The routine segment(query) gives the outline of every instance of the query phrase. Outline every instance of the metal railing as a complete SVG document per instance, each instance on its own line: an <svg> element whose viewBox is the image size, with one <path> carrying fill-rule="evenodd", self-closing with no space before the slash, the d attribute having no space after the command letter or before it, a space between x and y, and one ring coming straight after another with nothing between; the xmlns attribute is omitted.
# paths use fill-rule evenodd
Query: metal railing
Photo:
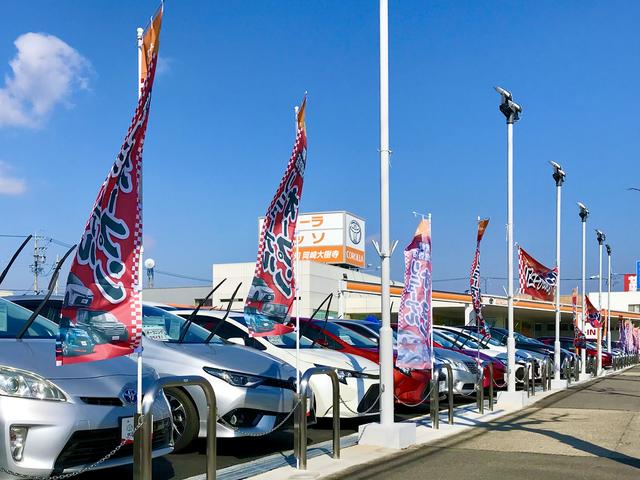
<svg viewBox="0 0 640 480"><path fill-rule="evenodd" d="M339 382L337 374L334 369L327 367L315 367L307 370L303 375L300 382L300 393L297 398L298 402L294 422L294 454L297 460L297 468L300 470L306 470L307 466L307 401L310 392L309 381L312 376L326 374L331 378L333 395L333 453L332 457L335 459L340 459L340 403Z"/></svg>
<svg viewBox="0 0 640 480"><path fill-rule="evenodd" d="M216 432L217 418L215 393L211 385L205 378L198 376L186 376L184 377L167 377L156 380L146 392L143 399L142 408L143 423L139 433L134 439L134 449L137 461L134 465L134 480L152 480L152 425L151 410L156 397L164 388L173 387L198 386L202 388L206 397L208 410L207 426L206 475L206 480L216 480Z"/></svg>

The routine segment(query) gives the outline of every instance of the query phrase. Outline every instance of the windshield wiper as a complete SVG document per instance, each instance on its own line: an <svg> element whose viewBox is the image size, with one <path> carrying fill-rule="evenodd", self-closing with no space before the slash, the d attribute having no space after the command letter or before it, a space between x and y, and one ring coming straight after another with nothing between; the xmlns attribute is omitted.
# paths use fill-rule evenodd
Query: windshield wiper
<svg viewBox="0 0 640 480"><path fill-rule="evenodd" d="M330 293L323 301L317 309L313 313L309 321L309 325L311 324L315 316L322 307L327 300L329 302L325 311L325 317L322 329L323 330L325 329L328 319L328 315L331 303L333 297L333 293ZM316 342L319 337L319 335L313 340L310 348L314 348Z"/></svg>
<svg viewBox="0 0 640 480"><path fill-rule="evenodd" d="M76 247L78 245L73 245L65 254L57 264L49 283L47 293L44 298L32 313L16 336L16 339L22 339L48 301L53 293L54 288L59 276L60 269L68 257Z"/></svg>
<svg viewBox="0 0 640 480"><path fill-rule="evenodd" d="M1 285L13 264L19 255L26 245L31 239L33 235L28 235L27 237L13 255L4 270L0 276L0 285Z"/></svg>
<svg viewBox="0 0 640 480"><path fill-rule="evenodd" d="M226 280L225 278L220 282L211 290L207 296L200 301L196 308L189 316L183 326L179 337L176 343L182 343L194 319L201 308L204 304L213 294Z"/></svg>
<svg viewBox="0 0 640 480"><path fill-rule="evenodd" d="M222 324L226 321L230 312L233 302L238 291L242 284L241 281L237 286L232 295L228 303L226 312L223 318L219 320L215 327L211 330L209 336L206 338L204 343L210 343L210 342L217 332Z"/></svg>

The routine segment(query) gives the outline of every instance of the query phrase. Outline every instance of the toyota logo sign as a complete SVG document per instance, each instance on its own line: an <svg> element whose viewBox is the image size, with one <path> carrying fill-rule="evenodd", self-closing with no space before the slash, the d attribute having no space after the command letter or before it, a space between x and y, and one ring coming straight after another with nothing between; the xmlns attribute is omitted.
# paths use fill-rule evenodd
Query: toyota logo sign
<svg viewBox="0 0 640 480"><path fill-rule="evenodd" d="M362 238L362 230L358 222L352 219L349 225L349 237L352 242L357 245L361 242Z"/></svg>

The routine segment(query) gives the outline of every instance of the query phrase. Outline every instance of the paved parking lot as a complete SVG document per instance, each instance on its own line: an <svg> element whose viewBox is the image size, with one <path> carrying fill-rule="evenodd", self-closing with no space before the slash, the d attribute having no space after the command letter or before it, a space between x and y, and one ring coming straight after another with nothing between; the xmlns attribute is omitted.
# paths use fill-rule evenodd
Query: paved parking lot
<svg viewBox="0 0 640 480"><path fill-rule="evenodd" d="M483 425L472 431L425 447L415 448L367 468L354 469L334 478L362 479L407 480L428 478L458 480L462 478L479 479L511 478L526 479L628 479L640 478L640 366L632 370L554 395L523 411Z"/></svg>

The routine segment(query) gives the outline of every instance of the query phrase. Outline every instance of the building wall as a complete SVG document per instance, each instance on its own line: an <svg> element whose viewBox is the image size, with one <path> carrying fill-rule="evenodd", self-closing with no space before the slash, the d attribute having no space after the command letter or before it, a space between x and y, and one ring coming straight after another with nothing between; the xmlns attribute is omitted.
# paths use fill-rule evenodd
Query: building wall
<svg viewBox="0 0 640 480"><path fill-rule="evenodd" d="M640 291L624 291L622 292L611 292L611 310L629 311L639 313L640 313ZM598 292L590 292L588 295L591 302L597 308L599 307L598 300ZM606 289L602 293L602 308L608 309L608 295Z"/></svg>
<svg viewBox="0 0 640 480"><path fill-rule="evenodd" d="M159 288L145 288L143 291L143 301L148 301L161 303L165 303L187 305L195 305L201 299L205 298L212 288L211 286L191 286L187 287Z"/></svg>

